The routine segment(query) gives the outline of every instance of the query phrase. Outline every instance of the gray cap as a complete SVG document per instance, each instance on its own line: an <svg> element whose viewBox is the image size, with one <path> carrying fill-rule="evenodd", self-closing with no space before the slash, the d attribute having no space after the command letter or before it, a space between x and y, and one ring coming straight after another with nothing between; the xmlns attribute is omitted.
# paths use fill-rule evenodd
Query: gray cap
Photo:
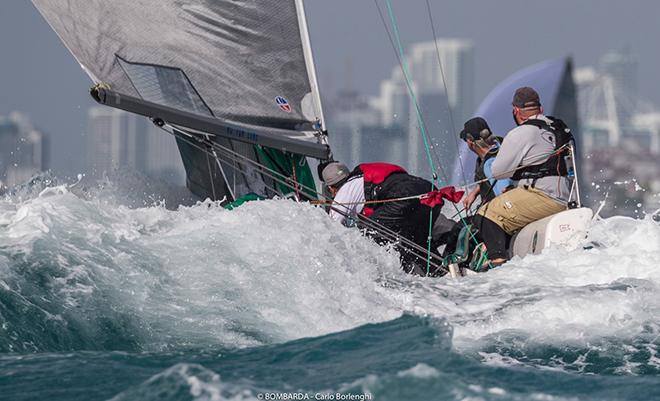
<svg viewBox="0 0 660 401"><path fill-rule="evenodd" d="M533 88L529 87L521 87L516 90L512 101L512 105L519 108L526 108L539 107L541 106L540 99L538 94Z"/></svg>
<svg viewBox="0 0 660 401"><path fill-rule="evenodd" d="M332 162L325 167L322 172L322 178L326 185L334 185L340 182L349 176L350 172L347 167L347 166L342 163L338 162Z"/></svg>

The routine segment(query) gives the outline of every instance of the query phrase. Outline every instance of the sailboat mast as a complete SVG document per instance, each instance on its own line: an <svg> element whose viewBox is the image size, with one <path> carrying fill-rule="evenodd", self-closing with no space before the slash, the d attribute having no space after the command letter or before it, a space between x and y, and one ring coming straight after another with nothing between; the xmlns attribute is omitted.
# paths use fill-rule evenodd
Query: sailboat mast
<svg viewBox="0 0 660 401"><path fill-rule="evenodd" d="M314 109L322 132L326 132L326 128L320 96L320 92L316 72L309 33L306 18L304 7L303 0L295 0L296 9L297 13L300 33L306 67L311 87L314 104ZM325 142L325 138L321 139Z"/></svg>

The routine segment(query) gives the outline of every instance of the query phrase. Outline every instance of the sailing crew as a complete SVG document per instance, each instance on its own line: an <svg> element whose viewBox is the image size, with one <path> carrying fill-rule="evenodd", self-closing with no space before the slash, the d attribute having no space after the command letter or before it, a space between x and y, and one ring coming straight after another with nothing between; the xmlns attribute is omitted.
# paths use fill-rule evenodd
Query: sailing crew
<svg viewBox="0 0 660 401"><path fill-rule="evenodd" d="M359 214L400 235L427 250L429 216L435 222L440 214L441 204L429 205L419 198L396 200L402 198L425 194L434 189L433 185L427 180L408 174L402 167L387 163L362 163L351 172L343 163L332 162L322 168L321 176L334 200L329 216L345 225L353 225ZM398 246L404 270L411 274L427 275L426 264L421 262L417 257L410 254L405 247ZM380 245L389 242L381 235L372 235ZM394 200L378 203L379 200ZM362 226L358 220L358 226Z"/></svg>
<svg viewBox="0 0 660 401"><path fill-rule="evenodd" d="M464 128L459 134L461 139L466 142L469 149L478 156L475 166L474 181L479 183L464 199L463 204L466 210L469 210L479 195L481 199L481 205L486 203L502 193L511 185L511 180L507 178L496 180L494 178L486 179L492 176L492 165L499 151L499 146L503 139L494 135L487 123L482 117L474 117L464 123Z"/></svg>
<svg viewBox="0 0 660 401"><path fill-rule="evenodd" d="M473 221L478 229L487 249L490 266L498 266L508 259L507 246L511 235L528 224L566 209L569 196L568 170L563 155L557 154L557 144L562 142L570 132L561 120L545 117L538 93L532 87L523 87L516 90L512 102L512 114L517 126L506 135L491 166L492 178L499 179L512 178L515 188L501 194L480 207ZM558 125L564 128L558 130Z"/></svg>

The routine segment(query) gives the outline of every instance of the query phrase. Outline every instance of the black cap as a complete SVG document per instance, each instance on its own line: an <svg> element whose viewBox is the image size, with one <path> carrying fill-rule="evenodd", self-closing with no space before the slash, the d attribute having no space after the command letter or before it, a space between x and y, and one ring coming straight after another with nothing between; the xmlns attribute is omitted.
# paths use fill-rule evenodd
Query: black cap
<svg viewBox="0 0 660 401"><path fill-rule="evenodd" d="M491 131L487 123L483 118L479 117L475 117L465 122L463 130L460 133L460 138L465 141L468 139L473 140L473 141L481 138L485 139L491 135Z"/></svg>
<svg viewBox="0 0 660 401"><path fill-rule="evenodd" d="M532 108L541 106L540 99L538 94L533 88L529 87L521 87L516 90L513 97L512 105L519 108Z"/></svg>

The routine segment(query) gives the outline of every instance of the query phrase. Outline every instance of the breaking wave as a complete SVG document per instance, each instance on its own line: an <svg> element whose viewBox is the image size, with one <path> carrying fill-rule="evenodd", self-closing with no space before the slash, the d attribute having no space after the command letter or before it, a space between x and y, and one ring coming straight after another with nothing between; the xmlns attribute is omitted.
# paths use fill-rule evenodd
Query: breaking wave
<svg viewBox="0 0 660 401"><path fill-rule="evenodd" d="M453 328L453 349L490 366L522 366L616 375L660 374L660 296L660 227L652 219L638 220L616 217L594 223L589 240L603 245L593 249L550 248L541 255L515 259L495 271L458 280L410 277L400 272L397 255L372 243L355 231L334 223L318 208L285 200L255 201L230 212L209 201L169 210L162 203L131 208L107 191L80 191L52 181L0 200L0 350L5 353L77 351L171 351L193 349L233 349L278 343L351 329L364 324L390 321L406 313L443 319ZM432 371L421 365L414 372L427 375ZM176 376L194 366L168 372Z"/></svg>

